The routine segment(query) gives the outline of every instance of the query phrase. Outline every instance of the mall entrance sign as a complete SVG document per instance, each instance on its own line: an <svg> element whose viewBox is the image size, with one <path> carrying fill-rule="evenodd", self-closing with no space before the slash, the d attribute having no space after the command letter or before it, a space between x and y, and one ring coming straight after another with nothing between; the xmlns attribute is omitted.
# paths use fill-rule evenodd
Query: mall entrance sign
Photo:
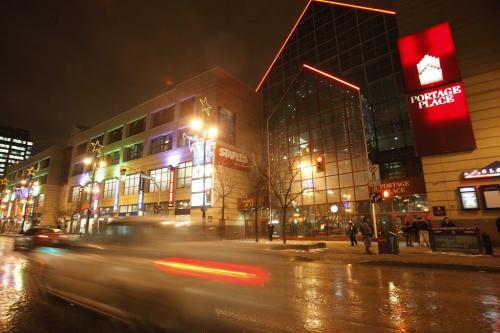
<svg viewBox="0 0 500 333"><path fill-rule="evenodd" d="M420 32L400 38L398 42L406 90L408 94L408 102L416 148L418 156L424 156L475 149L476 145L464 90L455 54L455 49L449 24L445 22L429 28Z"/></svg>

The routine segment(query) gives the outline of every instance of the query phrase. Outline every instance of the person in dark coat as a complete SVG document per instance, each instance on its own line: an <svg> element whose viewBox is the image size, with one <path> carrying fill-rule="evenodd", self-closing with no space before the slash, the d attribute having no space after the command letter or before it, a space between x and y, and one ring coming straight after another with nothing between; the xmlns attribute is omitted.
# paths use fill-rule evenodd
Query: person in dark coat
<svg viewBox="0 0 500 333"><path fill-rule="evenodd" d="M267 227L268 237L269 241L272 241L273 240L274 226L272 223L269 223Z"/></svg>
<svg viewBox="0 0 500 333"><path fill-rule="evenodd" d="M451 228L455 227L455 224L451 221L447 218L449 217L445 217L443 220L443 222L441 224L441 228Z"/></svg>
<svg viewBox="0 0 500 333"><path fill-rule="evenodd" d="M404 223L403 227L402 227L406 242L406 245L409 246L413 246L412 241L412 227L407 219Z"/></svg>
<svg viewBox="0 0 500 333"><path fill-rule="evenodd" d="M355 225L350 220L348 230L350 238L351 244L351 246L358 245L356 238L358 231Z"/></svg>
<svg viewBox="0 0 500 333"><path fill-rule="evenodd" d="M370 251L371 245L371 241L373 236L371 227L368 224L366 220L362 220L364 221L360 224L360 230L362 234L365 247L365 253L368 254L372 254L371 249Z"/></svg>

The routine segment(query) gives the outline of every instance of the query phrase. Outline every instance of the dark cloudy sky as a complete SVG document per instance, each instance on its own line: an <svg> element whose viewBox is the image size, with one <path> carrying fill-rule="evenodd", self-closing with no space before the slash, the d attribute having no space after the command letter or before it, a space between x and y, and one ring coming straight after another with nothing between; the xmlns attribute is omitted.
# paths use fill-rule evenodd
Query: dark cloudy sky
<svg viewBox="0 0 500 333"><path fill-rule="evenodd" d="M31 131L37 150L64 143L74 124L93 125L161 93L174 84L215 66L219 66L253 87L271 61L275 52L305 5L306 0L145 0L2 0L0 6L0 125L26 128Z"/></svg>

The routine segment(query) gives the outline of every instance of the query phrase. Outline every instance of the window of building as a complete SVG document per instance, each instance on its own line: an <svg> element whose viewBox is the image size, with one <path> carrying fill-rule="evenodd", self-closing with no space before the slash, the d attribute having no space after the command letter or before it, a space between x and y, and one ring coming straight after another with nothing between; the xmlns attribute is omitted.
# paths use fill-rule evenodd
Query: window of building
<svg viewBox="0 0 500 333"><path fill-rule="evenodd" d="M84 154L86 152L87 142L82 142L84 143L81 143L75 147L74 154L75 156L78 155Z"/></svg>
<svg viewBox="0 0 500 333"><path fill-rule="evenodd" d="M218 138L227 143L231 144L235 144L235 113L221 107L218 110Z"/></svg>
<svg viewBox="0 0 500 333"><path fill-rule="evenodd" d="M38 179L37 179L39 183L39 185L43 185L47 183L48 175L46 174L43 175L38 177Z"/></svg>
<svg viewBox="0 0 500 333"><path fill-rule="evenodd" d="M149 175L156 183L160 188L160 191L167 191L168 189L169 181L170 169L168 168L161 168L159 169L151 170ZM153 181L150 181L149 188L149 192L154 192L158 191L157 187Z"/></svg>
<svg viewBox="0 0 500 333"><path fill-rule="evenodd" d="M140 174L136 173L138 174L129 175L125 177L124 190L124 195L133 195L138 193L139 186L140 182Z"/></svg>
<svg viewBox="0 0 500 333"><path fill-rule="evenodd" d="M173 134L168 134L166 135L155 138L151 140L151 154L154 154L170 150L172 149Z"/></svg>
<svg viewBox="0 0 500 333"><path fill-rule="evenodd" d="M106 199L113 198L118 184L118 180L114 178L113 179L109 179L104 181L104 183L103 198Z"/></svg>
<svg viewBox="0 0 500 333"><path fill-rule="evenodd" d="M119 209L120 216L121 215L137 215L138 211L138 205L136 204L132 204L134 205L121 205Z"/></svg>
<svg viewBox="0 0 500 333"><path fill-rule="evenodd" d="M80 196L82 192L82 187L78 186L73 186L72 188L71 186L70 192L68 198L68 202L77 203L79 202Z"/></svg>
<svg viewBox="0 0 500 333"><path fill-rule="evenodd" d="M46 168L50 165L50 158L49 158L42 160L40 163L39 168L40 170Z"/></svg>
<svg viewBox="0 0 500 333"><path fill-rule="evenodd" d="M113 211L113 207L100 207L99 210L99 217L113 217L114 215Z"/></svg>
<svg viewBox="0 0 500 333"><path fill-rule="evenodd" d="M154 127L167 123L171 122L174 120L175 110L175 104L170 106L169 106L158 111L153 113L152 116L152 127Z"/></svg>
<svg viewBox="0 0 500 333"><path fill-rule="evenodd" d="M146 118L142 118L128 124L128 136L131 136L139 133L144 131L146 126Z"/></svg>
<svg viewBox="0 0 500 333"><path fill-rule="evenodd" d="M106 160L108 165L115 165L120 163L120 150L116 150L105 155Z"/></svg>
<svg viewBox="0 0 500 333"><path fill-rule="evenodd" d="M191 182L192 168L192 163L191 161L183 163L180 163L177 168L177 188L181 188L185 187L190 186Z"/></svg>
<svg viewBox="0 0 500 333"><path fill-rule="evenodd" d="M128 161L137 159L141 157L142 157L143 149L143 143L138 143L136 144L135 144L126 148L125 151L124 161Z"/></svg>
<svg viewBox="0 0 500 333"><path fill-rule="evenodd" d="M108 134L108 144L110 144L121 140L122 138L123 131L123 127L119 127L110 131Z"/></svg>
<svg viewBox="0 0 500 333"><path fill-rule="evenodd" d="M194 115L195 113L195 96L191 97L180 102L180 117L182 118Z"/></svg>
<svg viewBox="0 0 500 333"><path fill-rule="evenodd" d="M191 129L187 127L185 128L179 129L177 133L177 148L185 147L189 145L189 141L190 141L189 137L192 137Z"/></svg>
<svg viewBox="0 0 500 333"><path fill-rule="evenodd" d="M76 163L73 167L72 175L74 176L77 175L82 174L84 170L84 166L83 163Z"/></svg>

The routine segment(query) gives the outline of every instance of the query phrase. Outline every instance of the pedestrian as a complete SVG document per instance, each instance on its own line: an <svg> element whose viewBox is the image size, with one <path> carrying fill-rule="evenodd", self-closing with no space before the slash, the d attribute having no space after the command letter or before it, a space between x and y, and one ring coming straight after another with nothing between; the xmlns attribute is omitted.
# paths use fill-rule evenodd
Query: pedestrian
<svg viewBox="0 0 500 333"><path fill-rule="evenodd" d="M348 230L350 238L351 244L351 246L358 245L356 238L358 231L356 227L352 222L353 221L349 221L349 225Z"/></svg>
<svg viewBox="0 0 500 333"><path fill-rule="evenodd" d="M414 242L420 244L419 233L419 232L417 224L417 220L418 221L416 217L415 216L411 224L411 228L412 238Z"/></svg>
<svg viewBox="0 0 500 333"><path fill-rule="evenodd" d="M417 225L420 243L421 246L424 246L429 247L429 239L428 226L426 222L424 221L422 217L419 217L417 221Z"/></svg>
<svg viewBox="0 0 500 333"><path fill-rule="evenodd" d="M411 247L413 246L412 241L412 227L407 219L404 223L403 227L402 227L406 242L406 245Z"/></svg>
<svg viewBox="0 0 500 333"><path fill-rule="evenodd" d="M273 240L274 226L272 223L269 223L267 227L268 237L269 241L272 241Z"/></svg>
<svg viewBox="0 0 500 333"><path fill-rule="evenodd" d="M449 217L445 217L443 220L443 222L441 224L441 228L451 228L455 227L455 224L451 221L447 218Z"/></svg>
<svg viewBox="0 0 500 333"><path fill-rule="evenodd" d="M365 247L365 253L368 254L372 254L371 250L369 249L371 248L372 230L365 219L360 225L360 230L362 234Z"/></svg>

